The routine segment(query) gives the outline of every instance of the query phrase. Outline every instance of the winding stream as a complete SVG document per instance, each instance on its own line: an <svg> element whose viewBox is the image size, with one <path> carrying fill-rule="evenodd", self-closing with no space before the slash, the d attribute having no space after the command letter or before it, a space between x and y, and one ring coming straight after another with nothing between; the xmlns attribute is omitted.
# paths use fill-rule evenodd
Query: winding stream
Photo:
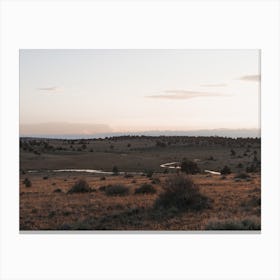
<svg viewBox="0 0 280 280"><path fill-rule="evenodd" d="M56 169L54 170L44 170L44 172L80 172L98 174L102 174L113 175L114 173L112 172L99 170L91 169ZM165 163L160 165L161 168L176 169L181 169L180 164L180 162L172 162L168 163ZM118 172L118 174L122 175L126 174L130 174L137 175L143 174L143 172ZM216 175L221 175L221 173L216 171L208 170L204 170L204 172ZM38 170L30 170L27 172L32 173L38 173L42 171Z"/></svg>

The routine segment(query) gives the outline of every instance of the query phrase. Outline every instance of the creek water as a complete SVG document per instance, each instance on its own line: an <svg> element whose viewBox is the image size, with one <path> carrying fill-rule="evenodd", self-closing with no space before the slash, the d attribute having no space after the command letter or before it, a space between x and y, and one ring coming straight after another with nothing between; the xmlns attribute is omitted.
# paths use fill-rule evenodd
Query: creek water
<svg viewBox="0 0 280 280"><path fill-rule="evenodd" d="M90 169L55 169L53 170L44 170L44 172L74 172L85 173L102 174L113 175L114 173L112 172L100 170ZM168 163L165 163L160 165L161 168L176 169L180 169L182 168L178 165L181 163L177 162L172 162ZM136 175L143 174L143 172L119 172L118 174L124 175L125 174L131 174ZM208 170L204 170L204 172L216 175L221 175L221 173L216 171ZM32 173L36 173L41 171L39 170L30 170L27 172Z"/></svg>

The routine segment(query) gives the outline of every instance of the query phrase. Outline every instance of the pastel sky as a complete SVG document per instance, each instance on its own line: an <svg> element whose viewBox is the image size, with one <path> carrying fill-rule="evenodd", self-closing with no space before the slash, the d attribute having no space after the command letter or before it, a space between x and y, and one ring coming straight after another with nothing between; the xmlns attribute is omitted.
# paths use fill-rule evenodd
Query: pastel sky
<svg viewBox="0 0 280 280"><path fill-rule="evenodd" d="M228 128L229 129L259 129L260 71L260 54L258 50L20 50L20 135L52 134L83 134L88 135L96 133L119 132L131 132L155 130L191 130Z"/></svg>

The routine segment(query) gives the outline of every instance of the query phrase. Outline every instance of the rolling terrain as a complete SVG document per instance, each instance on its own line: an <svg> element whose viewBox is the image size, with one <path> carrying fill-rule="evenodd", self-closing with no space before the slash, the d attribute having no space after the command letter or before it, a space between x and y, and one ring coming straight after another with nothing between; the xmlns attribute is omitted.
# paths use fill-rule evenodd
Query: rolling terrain
<svg viewBox="0 0 280 280"><path fill-rule="evenodd" d="M261 203L261 179L260 175L261 151L260 138L191 137L185 136L162 136L158 137L142 136L125 136L101 139L88 139L66 140L58 139L20 138L20 230L27 230L175 230L260 229ZM168 179L180 188L185 180L178 182L177 177L189 178L199 190L195 190L192 197L186 202L186 207L180 207L180 201L172 202L173 196L167 199L168 205L163 201ZM177 162L181 163L185 158L196 165L199 171L188 174L183 170L159 167L164 163ZM105 174L67 171L55 172L60 169L92 169L109 172ZM221 172L226 165L230 171L221 175L205 173L205 170Z"/></svg>

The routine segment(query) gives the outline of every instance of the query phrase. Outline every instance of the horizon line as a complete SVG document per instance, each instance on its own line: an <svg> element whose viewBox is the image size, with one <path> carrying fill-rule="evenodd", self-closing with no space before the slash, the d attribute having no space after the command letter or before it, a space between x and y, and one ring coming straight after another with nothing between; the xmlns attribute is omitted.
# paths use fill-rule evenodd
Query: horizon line
<svg viewBox="0 0 280 280"><path fill-rule="evenodd" d="M23 134L18 136L21 138L38 138L61 139L92 139L110 137L133 136L149 136L153 137L166 136L173 136L206 137L219 137L242 138L261 138L261 128L245 128L237 129L221 128L219 129L208 129L186 130L159 130L139 131L117 132L105 132L89 134L76 133L64 134Z"/></svg>

